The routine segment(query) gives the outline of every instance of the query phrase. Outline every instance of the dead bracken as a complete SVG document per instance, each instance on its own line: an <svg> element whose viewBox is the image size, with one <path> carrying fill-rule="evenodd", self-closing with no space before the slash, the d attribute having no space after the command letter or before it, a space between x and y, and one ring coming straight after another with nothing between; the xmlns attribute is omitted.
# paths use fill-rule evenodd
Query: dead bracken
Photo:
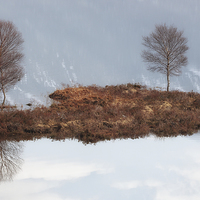
<svg viewBox="0 0 200 200"><path fill-rule="evenodd" d="M200 128L200 94L193 92L170 91L170 92L152 89L148 89L140 84L129 84L101 87L95 85L84 87L85 86L68 87L54 92L48 96L55 101L48 107L42 106L27 110L17 110L16 108L4 109L0 114L0 127L1 139L14 140L27 140L38 139L44 137L60 140L67 139L77 139L85 143L95 143L99 141L114 139L136 138L143 137L153 134L159 137L172 137L180 135L190 135L197 132Z"/></svg>

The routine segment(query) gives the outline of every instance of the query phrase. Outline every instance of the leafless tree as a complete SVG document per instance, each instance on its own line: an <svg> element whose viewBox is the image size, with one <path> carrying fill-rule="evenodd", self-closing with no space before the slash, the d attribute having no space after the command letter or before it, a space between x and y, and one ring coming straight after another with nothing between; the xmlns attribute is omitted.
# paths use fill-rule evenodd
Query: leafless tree
<svg viewBox="0 0 200 200"><path fill-rule="evenodd" d="M155 31L151 33L149 37L143 37L143 43L142 43L146 48L147 49L142 52L142 55L143 61L148 63L148 70L152 71L156 71L161 73L167 75L167 91L169 91L169 87L170 83L169 76L179 76L181 73L181 67L187 65L187 57L184 55L189 48L188 48L187 44L187 40L183 35L183 31L178 31L177 28L172 26L168 27L167 27L165 23L164 25L156 25L155 30Z"/></svg>
<svg viewBox="0 0 200 200"><path fill-rule="evenodd" d="M15 175L16 175L21 168L22 167L20 167L23 161L20 157L20 153L21 154L23 149L23 145L19 142L11 141L0 141L0 181L5 181L12 180L14 176Z"/></svg>
<svg viewBox="0 0 200 200"><path fill-rule="evenodd" d="M22 35L17 29L15 25L12 23L13 22L0 20L0 90L3 94L3 98L2 107L3 108L5 102L6 96L5 94L7 90L8 90L13 86L23 77L24 73L23 66L22 68L21 63L22 61L24 56L22 52L23 48L22 46L23 42Z"/></svg>

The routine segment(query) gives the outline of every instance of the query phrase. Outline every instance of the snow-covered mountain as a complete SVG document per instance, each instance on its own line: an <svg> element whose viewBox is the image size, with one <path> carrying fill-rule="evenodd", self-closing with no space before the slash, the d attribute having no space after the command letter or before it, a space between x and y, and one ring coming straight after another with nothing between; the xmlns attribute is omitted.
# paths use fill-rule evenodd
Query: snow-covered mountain
<svg viewBox="0 0 200 200"><path fill-rule="evenodd" d="M44 103L48 94L61 87L61 83L68 84L74 84L78 83L84 85L95 84L103 86L109 84L118 84L132 82L138 82L153 87L166 87L166 78L164 75L147 71L140 55L143 48L142 44L142 36L148 35L154 30L155 24L165 23L169 25L172 24L182 30L184 30L184 34L188 39L189 50L187 55L189 62L188 67L184 68L181 76L171 78L171 89L177 89L185 91L195 91L200 92L199 82L200 78L200 69L198 65L200 58L198 54L200 43L199 35L200 35L199 23L200 19L200 0L158 0L125 0L121 1L115 0L12 0L7 1L0 0L0 19L9 20L13 21L21 32L25 41L24 46L24 53L25 55L24 66L26 74L22 80L13 89L8 92L7 98L11 103L24 104L34 100L40 103Z"/></svg>

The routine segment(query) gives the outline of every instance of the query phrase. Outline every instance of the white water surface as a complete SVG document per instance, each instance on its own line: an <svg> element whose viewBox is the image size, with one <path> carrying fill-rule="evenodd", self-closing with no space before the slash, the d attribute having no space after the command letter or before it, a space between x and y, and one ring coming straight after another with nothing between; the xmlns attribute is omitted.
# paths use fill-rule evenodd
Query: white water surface
<svg viewBox="0 0 200 200"><path fill-rule="evenodd" d="M24 161L21 166L21 170L13 179L13 181L1 182L0 189L0 199L3 200L37 200L103 200L108 200L112 199L119 200L134 199L157 200L195 200L200 199L200 134L198 133L192 136L160 139L156 138L152 136L147 138L131 140L132 139L100 142L95 145L85 145L80 142L74 140L58 141L52 141L48 139L43 139L35 141L22 142L24 147L21 157Z"/></svg>

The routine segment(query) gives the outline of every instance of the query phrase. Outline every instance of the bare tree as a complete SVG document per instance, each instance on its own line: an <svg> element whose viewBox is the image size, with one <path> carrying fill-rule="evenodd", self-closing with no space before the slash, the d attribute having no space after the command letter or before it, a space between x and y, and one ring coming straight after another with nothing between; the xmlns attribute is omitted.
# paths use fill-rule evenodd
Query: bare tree
<svg viewBox="0 0 200 200"><path fill-rule="evenodd" d="M177 28L172 26L168 27L167 27L165 23L164 25L156 25L155 30L155 31L151 33L149 37L143 37L143 43L142 43L147 49L142 52L142 55L143 61L148 63L148 70L152 71L156 71L161 73L167 75L167 91L169 91L169 87L170 83L169 76L179 76L181 73L181 67L187 65L187 57L184 55L189 48L188 48L187 44L187 40L183 35L183 31L178 31Z"/></svg>
<svg viewBox="0 0 200 200"><path fill-rule="evenodd" d="M23 144L19 142L11 141L0 141L0 182L2 181L6 181L14 179L13 178L18 172L21 168L21 163L22 165L23 161L20 156L23 150Z"/></svg>
<svg viewBox="0 0 200 200"><path fill-rule="evenodd" d="M23 77L24 73L23 67L21 65L22 60L24 56L22 52L23 48L22 47L23 42L22 35L17 29L13 23L9 21L6 21L0 20L0 91L2 91L4 98L3 97L2 108L3 108L5 102L6 96L5 94L7 90L8 90L13 86Z"/></svg>

